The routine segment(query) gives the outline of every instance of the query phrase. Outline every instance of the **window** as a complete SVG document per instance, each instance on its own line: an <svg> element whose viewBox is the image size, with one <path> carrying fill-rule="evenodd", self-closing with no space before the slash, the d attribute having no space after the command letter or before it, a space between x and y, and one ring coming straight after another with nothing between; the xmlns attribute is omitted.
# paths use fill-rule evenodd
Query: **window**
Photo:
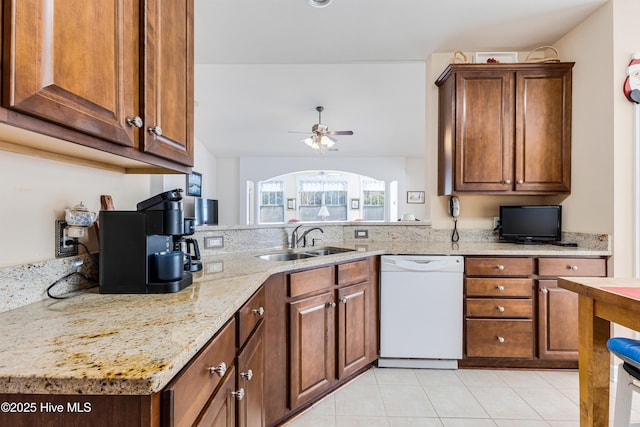
<svg viewBox="0 0 640 427"><path fill-rule="evenodd" d="M338 179L333 179L322 177L319 179L308 179L311 177L304 177L298 181L299 209L299 219L303 221L317 221L321 220L338 221L347 221L348 182ZM319 215L323 206L325 206L328 216Z"/></svg>
<svg viewBox="0 0 640 427"><path fill-rule="evenodd" d="M384 189L384 181L367 180L363 180L361 185L363 190L363 219L369 221L384 221Z"/></svg>
<svg viewBox="0 0 640 427"><path fill-rule="evenodd" d="M284 183L281 181L266 181L260 183L260 223L284 223Z"/></svg>

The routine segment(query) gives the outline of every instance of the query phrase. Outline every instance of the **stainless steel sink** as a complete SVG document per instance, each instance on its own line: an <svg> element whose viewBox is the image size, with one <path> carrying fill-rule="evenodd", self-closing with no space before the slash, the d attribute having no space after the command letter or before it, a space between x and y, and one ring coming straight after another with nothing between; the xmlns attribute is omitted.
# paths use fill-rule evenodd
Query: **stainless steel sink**
<svg viewBox="0 0 640 427"><path fill-rule="evenodd" d="M313 257L314 255L309 254L301 252L283 252L279 253L275 253L259 255L256 257L264 260L277 261L286 261L295 260Z"/></svg>
<svg viewBox="0 0 640 427"><path fill-rule="evenodd" d="M285 252L269 253L256 256L258 258L271 261L290 261L314 257L331 255L336 254L353 251L353 249L340 248L336 247L323 247L316 249L311 249L298 252L289 251Z"/></svg>
<svg viewBox="0 0 640 427"><path fill-rule="evenodd" d="M323 256L342 253L347 252L353 251L353 249L342 248L334 247L323 247L325 248L321 248L312 250L308 250L303 253L312 254L315 256Z"/></svg>

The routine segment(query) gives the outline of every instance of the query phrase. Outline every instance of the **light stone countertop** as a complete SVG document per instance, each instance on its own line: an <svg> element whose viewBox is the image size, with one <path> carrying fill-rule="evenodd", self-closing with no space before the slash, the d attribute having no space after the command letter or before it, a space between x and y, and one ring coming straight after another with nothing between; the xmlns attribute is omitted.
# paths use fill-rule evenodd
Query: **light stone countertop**
<svg viewBox="0 0 640 427"><path fill-rule="evenodd" d="M0 349L0 392L32 394L150 394L160 391L234 314L271 274L383 254L503 255L595 256L612 255L609 251L549 246L532 246L497 243L464 243L402 242L373 242L366 245L340 242L334 245L359 250L341 254L290 261L266 261L255 258L256 254L283 251L275 249L203 257L204 272L194 274L194 284L177 293L152 295L102 295L95 290L66 300L45 300L0 314Z"/></svg>

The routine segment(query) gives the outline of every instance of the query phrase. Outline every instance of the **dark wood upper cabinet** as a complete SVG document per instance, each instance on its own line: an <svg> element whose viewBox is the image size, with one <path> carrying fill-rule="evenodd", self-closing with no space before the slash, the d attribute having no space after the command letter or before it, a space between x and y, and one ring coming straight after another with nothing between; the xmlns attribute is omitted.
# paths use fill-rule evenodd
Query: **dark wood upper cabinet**
<svg viewBox="0 0 640 427"><path fill-rule="evenodd" d="M166 173L168 169L186 173L193 164L193 0L163 0L151 1L133 0L44 2L33 0L6 0L3 4L3 35L2 106L7 109L0 117L8 124L60 139L56 144L27 141L19 143L55 154L63 154L82 159L92 160L94 156L86 150L69 148L69 142L136 161L138 172L149 173L154 171ZM101 161L131 167L132 163L102 156Z"/></svg>
<svg viewBox="0 0 640 427"><path fill-rule="evenodd" d="M45 2L34 0L14 0L6 2L5 12L11 17L12 31L5 31L6 50L3 80L3 106L38 117L123 145L133 147L137 144L134 129L125 119L137 115L136 108L138 84L138 39L136 34L138 11L133 0L94 2L79 1Z"/></svg>
<svg viewBox="0 0 640 427"><path fill-rule="evenodd" d="M193 81L193 1L160 0L147 2L145 29L146 39L144 46L144 126L143 151L187 165L193 165L193 113L194 103L193 94L194 90Z"/></svg>
<svg viewBox="0 0 640 427"><path fill-rule="evenodd" d="M565 194L570 192L571 168L571 74L573 63L556 63L552 64L450 64L436 82L439 87L439 129L438 194L474 193L497 194Z"/></svg>

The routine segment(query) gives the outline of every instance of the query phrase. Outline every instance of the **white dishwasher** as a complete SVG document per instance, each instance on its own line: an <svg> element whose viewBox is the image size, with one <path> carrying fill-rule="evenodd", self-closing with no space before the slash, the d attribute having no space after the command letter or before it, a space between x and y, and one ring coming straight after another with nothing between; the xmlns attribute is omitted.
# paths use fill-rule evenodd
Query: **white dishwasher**
<svg viewBox="0 0 640 427"><path fill-rule="evenodd" d="M458 369L458 360L462 358L463 308L463 278L464 262L462 256L393 255L381 256L380 319L380 357L377 364L381 367Z"/></svg>

